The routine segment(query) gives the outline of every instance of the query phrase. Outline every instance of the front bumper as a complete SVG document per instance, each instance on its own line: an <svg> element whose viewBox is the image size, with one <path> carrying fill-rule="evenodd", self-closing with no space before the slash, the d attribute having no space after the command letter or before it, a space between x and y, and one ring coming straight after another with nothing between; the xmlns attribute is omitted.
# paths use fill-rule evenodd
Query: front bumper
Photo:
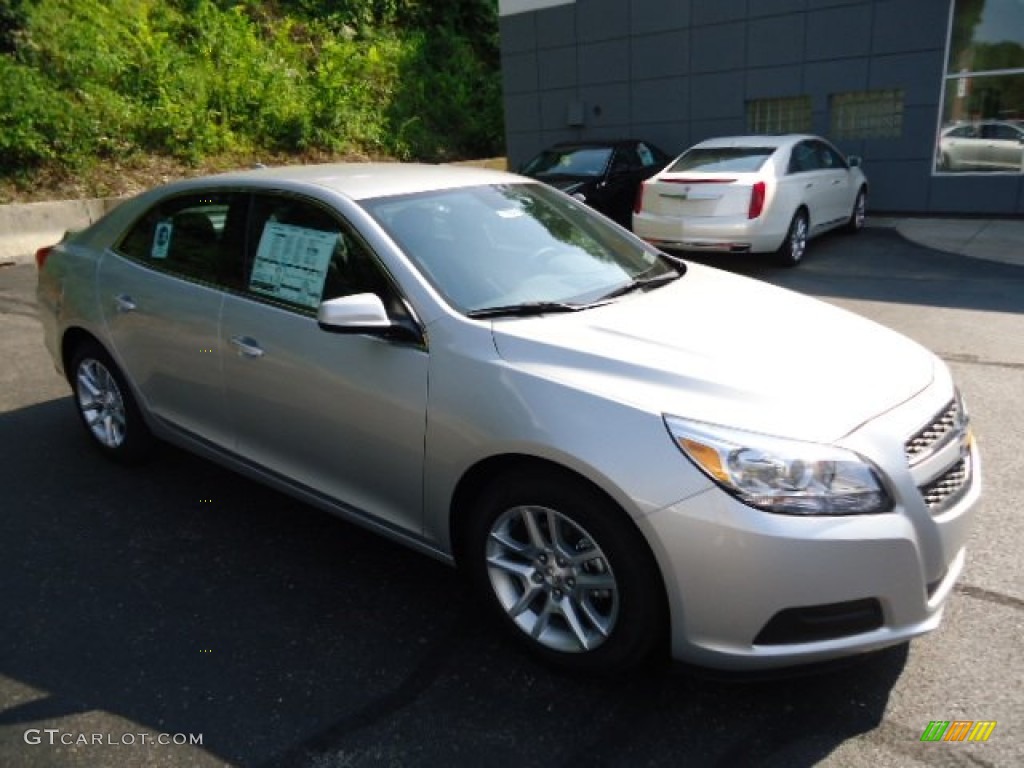
<svg viewBox="0 0 1024 768"><path fill-rule="evenodd" d="M931 391L860 428L841 444L873 458L886 474L885 481L895 505L889 513L834 517L807 517L772 514L751 508L716 487L648 515L641 523L662 569L670 604L672 653L680 661L726 669L751 669L781 667L831 659L901 643L935 629L941 621L944 605L963 567L970 520L981 490L980 463L976 446L968 439L933 457L932 465L909 467L902 442L891 439L894 434L906 439L943 407ZM968 462L971 473L958 492L943 505L929 508L922 494L934 477L941 477L958 458Z"/></svg>

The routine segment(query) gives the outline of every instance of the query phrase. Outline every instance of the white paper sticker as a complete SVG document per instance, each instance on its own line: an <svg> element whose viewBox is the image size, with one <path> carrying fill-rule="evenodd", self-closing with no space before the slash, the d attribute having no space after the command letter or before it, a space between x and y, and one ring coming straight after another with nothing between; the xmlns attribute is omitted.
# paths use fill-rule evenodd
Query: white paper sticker
<svg viewBox="0 0 1024 768"><path fill-rule="evenodd" d="M330 261L339 237L338 232L327 232L269 221L265 226L259 244L250 279L249 290L308 307L316 307L320 302Z"/></svg>
<svg viewBox="0 0 1024 768"><path fill-rule="evenodd" d="M173 234L173 222L169 219L165 219L158 222L155 229L153 245L151 251L151 258L156 259L167 259L170 242Z"/></svg>

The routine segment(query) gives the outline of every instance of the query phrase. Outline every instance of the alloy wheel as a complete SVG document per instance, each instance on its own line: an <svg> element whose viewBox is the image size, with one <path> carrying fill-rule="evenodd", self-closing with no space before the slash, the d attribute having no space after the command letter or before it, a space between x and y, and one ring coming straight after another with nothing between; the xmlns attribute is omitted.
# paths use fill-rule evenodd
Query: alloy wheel
<svg viewBox="0 0 1024 768"><path fill-rule="evenodd" d="M486 546L487 570L491 586L502 608L519 629L543 647L560 652L579 653L599 648L612 634L619 616L620 599L619 587L608 558L590 534L578 523L556 510L541 506L516 506L502 513L490 528Z"/></svg>
<svg viewBox="0 0 1024 768"><path fill-rule="evenodd" d="M116 380L104 364L96 359L89 358L82 361L77 370L76 389L77 402L85 423L95 439L106 448L117 449L124 443L127 433L127 423L124 400Z"/></svg>

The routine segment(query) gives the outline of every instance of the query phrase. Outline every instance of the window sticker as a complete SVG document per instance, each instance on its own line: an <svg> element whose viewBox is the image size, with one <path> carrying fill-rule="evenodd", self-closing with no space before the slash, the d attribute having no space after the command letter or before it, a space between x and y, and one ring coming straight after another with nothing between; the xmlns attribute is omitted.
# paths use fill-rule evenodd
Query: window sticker
<svg viewBox="0 0 1024 768"><path fill-rule="evenodd" d="M257 251L250 279L249 290L306 307L316 307L320 302L331 257L338 242L339 233L322 231L269 221L264 228Z"/></svg>
<svg viewBox="0 0 1024 768"><path fill-rule="evenodd" d="M639 143L636 148L643 166L648 167L655 164L655 159L650 149L643 143Z"/></svg>
<svg viewBox="0 0 1024 768"><path fill-rule="evenodd" d="M169 247L173 232L173 224L171 219L163 219L158 222L155 229L153 242L150 256L154 259L167 259Z"/></svg>

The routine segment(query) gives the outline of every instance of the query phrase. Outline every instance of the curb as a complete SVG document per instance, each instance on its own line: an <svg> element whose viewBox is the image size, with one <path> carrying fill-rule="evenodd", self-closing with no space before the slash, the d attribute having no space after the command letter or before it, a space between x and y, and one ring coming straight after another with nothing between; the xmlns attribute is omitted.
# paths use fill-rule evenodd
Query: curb
<svg viewBox="0 0 1024 768"><path fill-rule="evenodd" d="M0 210L0 265L31 263L38 248L58 242L67 230L86 227L100 218L121 203L123 198L101 198L83 200L1 205Z"/></svg>

